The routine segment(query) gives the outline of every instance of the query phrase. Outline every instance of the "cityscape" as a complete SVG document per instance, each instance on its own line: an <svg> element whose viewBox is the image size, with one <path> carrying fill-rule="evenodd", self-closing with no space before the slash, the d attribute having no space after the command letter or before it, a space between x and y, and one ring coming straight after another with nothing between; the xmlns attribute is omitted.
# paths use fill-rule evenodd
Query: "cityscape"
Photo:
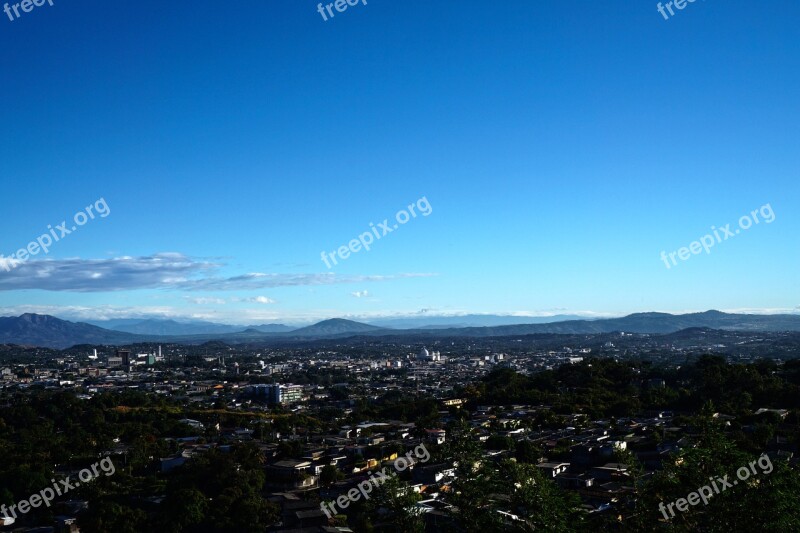
<svg viewBox="0 0 800 533"><path fill-rule="evenodd" d="M0 31L4 80L0 268L0 533L164 533L711 532L800 532L800 290L798 264L800 141L800 6L789 0L768 3L676 1L621 5L360 0L168 4L150 0L116 3L27 0L4 3Z"/></svg>

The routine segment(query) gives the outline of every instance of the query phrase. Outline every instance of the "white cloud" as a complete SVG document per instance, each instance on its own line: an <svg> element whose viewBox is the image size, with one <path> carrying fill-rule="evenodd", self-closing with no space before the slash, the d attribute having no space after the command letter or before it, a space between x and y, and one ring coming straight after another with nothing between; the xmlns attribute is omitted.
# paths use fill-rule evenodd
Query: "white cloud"
<svg viewBox="0 0 800 533"><path fill-rule="evenodd" d="M365 291L359 291L351 292L351 295L357 298L361 298L370 296L368 290L363 290Z"/></svg>
<svg viewBox="0 0 800 533"><path fill-rule="evenodd" d="M256 272L229 277L222 277L214 274L223 264L197 260L178 253L161 253L149 256L137 257L124 256L110 259L56 259L30 260L6 271L0 262L0 290L12 290L35 289L50 291L89 292L106 292L141 289L169 289L185 291L207 291L252 290L288 286L307 286L386 281L408 278L435 276L427 273L404 273L392 275L364 275L340 276L333 273L301 273L297 274Z"/></svg>
<svg viewBox="0 0 800 533"><path fill-rule="evenodd" d="M255 296L257 297L243 298L233 298L232 301L241 302L255 303L264 304L273 304L277 303L275 300L265 296Z"/></svg>
<svg viewBox="0 0 800 533"><path fill-rule="evenodd" d="M108 259L54 259L30 260L22 263L8 272L0 271L0 290L37 289L52 291L99 292L178 286L185 283L190 279L218 268L219 264L191 259L181 254L171 253L163 253L142 257L133 257L125 256Z"/></svg>
<svg viewBox="0 0 800 533"><path fill-rule="evenodd" d="M226 300L222 298L206 297L185 297L185 300L191 303L198 305L222 305L226 304Z"/></svg>
<svg viewBox="0 0 800 533"><path fill-rule="evenodd" d="M399 279L435 276L437 274L423 273L404 273L393 275L365 275L341 276L331 273L315 274L250 273L228 278L209 278L189 280L174 287L184 290L252 290L290 286L307 286L389 281Z"/></svg>
<svg viewBox="0 0 800 533"><path fill-rule="evenodd" d="M790 314L798 311L798 308L738 308L734 309L721 309L722 312L736 314L758 314L762 315L783 314ZM696 312L703 312L701 311L693 311Z"/></svg>
<svg viewBox="0 0 800 533"><path fill-rule="evenodd" d="M47 305L20 305L0 308L0 316L17 316L24 313L30 313L50 315L72 321L101 320L128 318L199 319L213 318L213 313L187 311L189 310L167 306L140 306L124 307L104 305L81 306L77 305L69 306Z"/></svg>

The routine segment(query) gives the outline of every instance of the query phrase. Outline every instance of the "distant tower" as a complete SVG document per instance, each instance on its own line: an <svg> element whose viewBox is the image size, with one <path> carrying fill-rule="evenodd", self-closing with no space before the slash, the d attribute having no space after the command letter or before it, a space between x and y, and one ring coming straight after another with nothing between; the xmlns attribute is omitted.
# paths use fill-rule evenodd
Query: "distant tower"
<svg viewBox="0 0 800 533"><path fill-rule="evenodd" d="M131 354L130 350L126 349L118 349L115 355L121 359L121 364L126 371L130 372L132 367L131 364Z"/></svg>
<svg viewBox="0 0 800 533"><path fill-rule="evenodd" d="M122 360L122 365L127 366L131 365L130 364L130 357L131 353L130 350L124 349L119 349L116 353L117 357L120 357Z"/></svg>

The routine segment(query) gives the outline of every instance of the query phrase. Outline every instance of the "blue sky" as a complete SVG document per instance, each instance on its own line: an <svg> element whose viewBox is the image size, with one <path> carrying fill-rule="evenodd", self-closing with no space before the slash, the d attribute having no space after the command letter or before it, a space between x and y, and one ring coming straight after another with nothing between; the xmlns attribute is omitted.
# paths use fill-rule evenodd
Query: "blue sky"
<svg viewBox="0 0 800 533"><path fill-rule="evenodd" d="M620 315L639 311L742 310L797 311L800 149L800 6L794 1L697 1L665 21L652 2L407 1L367 0L324 22L312 1L118 2L54 0L12 21L0 12L2 88L0 158L2 226L0 250L6 257L102 197L111 210L0 276L0 315L37 311L74 319L144 316L192 317L240 323L419 314L495 313ZM776 217L667 269L659 254L673 252L768 203ZM319 255L339 248L422 197L432 208L329 270Z"/></svg>

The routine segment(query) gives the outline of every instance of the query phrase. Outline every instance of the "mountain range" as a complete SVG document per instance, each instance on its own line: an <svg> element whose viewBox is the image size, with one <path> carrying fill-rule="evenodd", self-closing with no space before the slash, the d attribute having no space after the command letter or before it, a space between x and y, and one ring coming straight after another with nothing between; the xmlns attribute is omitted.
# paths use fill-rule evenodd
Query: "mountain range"
<svg viewBox="0 0 800 533"><path fill-rule="evenodd" d="M199 320L145 319L123 318L125 319L89 320L89 324L112 330L145 335L183 335L231 333L253 330L269 333L279 333L293 331L305 326L314 326L313 322L303 323L293 326L283 324L237 325L222 324ZM386 318L366 320L362 323L380 328L403 329L433 329L498 326L516 324L533 324L559 322L570 320L588 320L588 318L577 315L557 315L541 317L483 314L470 314L454 316L426 316Z"/></svg>
<svg viewBox="0 0 800 533"><path fill-rule="evenodd" d="M387 318L370 320L366 323L384 328L405 329L432 329L499 326L517 324L536 324L558 322L570 320L590 320L590 318L578 315L526 316L479 314L470 314L454 316L428 316L424 315L413 317Z"/></svg>
<svg viewBox="0 0 800 533"><path fill-rule="evenodd" d="M99 321L90 321L89 324L111 330L144 335L189 335L212 334L223 334L239 332L249 329L253 329L261 332L270 333L285 332L296 329L282 324L266 324L251 326L243 326L221 324L204 321L179 321L167 319L111 319Z"/></svg>
<svg viewBox="0 0 800 533"><path fill-rule="evenodd" d="M0 344L12 344L60 348L66 348L77 344L118 345L144 342L177 343L193 344L217 340L229 343L267 343L271 341L295 341L358 336L427 337L496 337L546 333L567 334L609 333L618 331L634 333L667 334L691 328L702 328L751 332L800 331L800 315L787 314L779 315L728 314L717 311L676 315L665 313L638 313L619 318L601 319L577 319L538 323L513 323L489 326L452 327L447 324L432 324L411 329L396 329L342 319L329 319L305 327L295 328L281 324L267 324L259 326L228 326L220 324L197 322L183 323L167 320L140 320L130 319L90 323L66 321L49 315L25 314L15 317L0 317ZM508 316L506 320L514 320L520 317ZM101 327L96 324L105 324L110 327Z"/></svg>

